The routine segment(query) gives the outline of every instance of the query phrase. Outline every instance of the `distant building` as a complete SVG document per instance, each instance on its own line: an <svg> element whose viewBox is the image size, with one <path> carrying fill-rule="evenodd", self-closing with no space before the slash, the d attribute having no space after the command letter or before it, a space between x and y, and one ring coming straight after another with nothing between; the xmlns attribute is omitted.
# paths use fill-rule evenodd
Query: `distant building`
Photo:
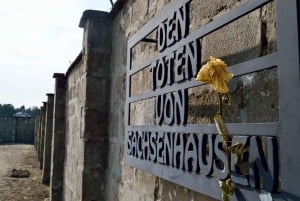
<svg viewBox="0 0 300 201"><path fill-rule="evenodd" d="M13 115L15 117L33 117L31 115L25 112L18 112Z"/></svg>

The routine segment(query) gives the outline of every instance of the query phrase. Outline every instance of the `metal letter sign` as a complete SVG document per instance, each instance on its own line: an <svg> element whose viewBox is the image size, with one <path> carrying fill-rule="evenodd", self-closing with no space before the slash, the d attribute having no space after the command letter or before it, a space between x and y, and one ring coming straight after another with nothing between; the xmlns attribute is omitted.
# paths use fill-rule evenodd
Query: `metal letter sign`
<svg viewBox="0 0 300 201"><path fill-rule="evenodd" d="M300 139L300 113L299 109L300 99L298 19L299 2L295 0L276 0L277 18L277 52L228 67L230 71L236 76L242 75L274 67L278 68L279 102L279 122L251 123L227 123L233 142L242 142L247 148L243 155L243 160L249 164L246 173L242 171L232 162L228 164L222 145L222 141L214 124L188 124L188 89L202 84L194 81L201 62L200 57L201 47L199 43L200 39L218 29L263 6L272 0L249 0L217 19L212 21L193 32L189 34L189 0L174 0L144 26L128 41L126 102L125 117L126 136L125 147L126 162L130 165L170 181L220 200L221 194L218 181L228 178L228 167L231 166L231 177L235 186L235 193L231 200L300 200L300 159L299 155ZM131 123L131 104L150 99L154 99L154 124L138 125ZM157 47L157 54L149 58L143 63L132 67L132 50L139 42L155 43ZM132 77L147 68L151 82L150 91L140 94L131 94L132 86ZM149 38L150 33L156 33L156 38ZM264 137L264 147L260 138Z"/></svg>

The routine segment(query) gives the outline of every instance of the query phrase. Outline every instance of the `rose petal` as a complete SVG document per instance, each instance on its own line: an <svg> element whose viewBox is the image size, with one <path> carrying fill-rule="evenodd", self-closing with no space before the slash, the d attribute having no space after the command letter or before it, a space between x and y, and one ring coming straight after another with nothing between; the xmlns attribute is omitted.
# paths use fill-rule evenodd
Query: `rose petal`
<svg viewBox="0 0 300 201"><path fill-rule="evenodd" d="M202 82L209 83L213 89L220 93L227 93L229 90L228 85L227 87L228 82L232 79L233 75L233 74L228 72L226 67L228 67L226 63L220 59L210 56L210 60L206 64L202 66L197 75L196 80Z"/></svg>

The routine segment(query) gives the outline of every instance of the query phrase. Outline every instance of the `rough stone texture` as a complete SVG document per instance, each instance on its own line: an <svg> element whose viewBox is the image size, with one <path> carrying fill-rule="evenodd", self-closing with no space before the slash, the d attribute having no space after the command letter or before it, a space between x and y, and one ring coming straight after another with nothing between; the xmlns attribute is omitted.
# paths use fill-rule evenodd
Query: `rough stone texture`
<svg viewBox="0 0 300 201"><path fill-rule="evenodd" d="M114 18L103 12L85 11L79 25L84 28L83 49L66 74L66 96L64 109L58 109L59 118L63 119L65 113L65 140L64 166L62 171L64 176L62 184L63 194L63 200L74 200L89 201L93 200L122 201L163 201L186 200L212 201L213 199L206 196L131 167L124 162L124 121L126 90L127 41L146 23L170 1L168 0L156 0L152 1L128 0ZM229 65L235 64L266 55L276 51L276 30L274 3L270 3L219 29L199 39L201 43L201 61L204 62L212 55L223 58ZM225 122L261 122L278 121L278 89L276 68L237 77L233 79L229 86L232 93L232 106L223 108ZM190 4L190 33L213 20L220 18L226 13L245 2L237 0L192 0ZM217 110L217 94L210 89L209 85L203 85L189 90L189 100L188 123L212 123L212 119ZM130 104L130 125L141 125L154 124L154 102L151 98ZM136 67L158 52L156 45L141 42L132 49L132 65ZM132 84L131 93L135 95L144 93L150 90L151 82L147 69L131 77ZM39 155L42 162L45 109L41 109L39 136ZM64 159L53 156L53 171L56 163ZM63 124L56 135L64 136ZM155 33L151 33L149 37L155 37ZM53 140L54 147L58 144Z"/></svg>
<svg viewBox="0 0 300 201"><path fill-rule="evenodd" d="M158 44L154 43L145 42L142 41L138 43L132 48L132 68L134 68L142 64L149 59L149 58L154 56L157 55L158 51L157 45ZM135 74L132 78L134 82L134 76L142 77L141 76L141 75L146 76L148 76L149 72L150 68L146 69L141 73ZM156 31L153 31L149 36L148 34L147 38L154 39L156 38ZM148 81L148 79L145 79L145 81Z"/></svg>
<svg viewBox="0 0 300 201"><path fill-rule="evenodd" d="M203 48L202 49L202 61L205 61L209 59L209 56L214 56L220 58L224 58L229 65L235 64L244 61L255 58L260 56L261 52L260 44L261 42L261 25L260 12L261 11L257 10L241 18L218 30L214 32L203 38L202 43Z"/></svg>
<svg viewBox="0 0 300 201"><path fill-rule="evenodd" d="M66 125L65 129L66 137L66 147L64 167L64 181L63 186L64 192L64 196L63 200L80 200L82 193L82 179L84 146L83 145L82 135L83 131L82 126L82 114L84 106L84 98L83 94L85 93L85 85L84 72L80 68L80 64L75 65L67 78L66 95Z"/></svg>
<svg viewBox="0 0 300 201"><path fill-rule="evenodd" d="M85 57L86 71L86 97L84 117L85 124L84 131L84 138L85 142L84 147L84 159L83 196L83 200L104 200L104 185L105 173L107 165L107 147L108 125L108 121L107 117L108 113L110 80L109 71L111 44L111 31L112 21L106 12L98 12L98 17L95 19L92 18L88 20L84 26L84 35L87 35L85 42L90 46L83 45L86 49L84 59Z"/></svg>
<svg viewBox="0 0 300 201"><path fill-rule="evenodd" d="M278 85L277 68L274 68L266 70L259 73L253 73L237 77L231 81L229 86L231 94L231 101L230 106L224 105L223 110L223 117L225 122L230 123L248 123L271 122L275 122L279 120L278 107ZM199 87L193 88L189 90L189 110L188 123L214 123L213 117L218 110L218 94L211 89L209 85L205 85Z"/></svg>
<svg viewBox="0 0 300 201"><path fill-rule="evenodd" d="M123 159L124 127L124 112L125 98L126 66L127 56L125 52L123 51L127 49L127 43L125 29L120 23L121 19L125 23L129 23L126 19L119 16L114 20L112 35L112 41L116 41L112 43L111 62L111 77L110 97L109 116L109 132L108 165L106 175L105 196L106 200L119 200L119 190L123 183L120 183L122 179L122 169L124 165ZM129 17L130 13L128 10L122 10L121 12L127 17ZM127 5L125 9L128 9ZM114 119L114 121L110 120Z"/></svg>
<svg viewBox="0 0 300 201"><path fill-rule="evenodd" d="M261 8L262 31L263 32L261 40L262 40L262 55L265 55L276 51L277 49L277 42L276 35L277 37L276 26L276 10L275 12L276 6L275 1L274 1L270 3Z"/></svg>
<svg viewBox="0 0 300 201"><path fill-rule="evenodd" d="M152 84L151 82L152 78L151 77L150 68L145 68L145 69L135 74L131 77L131 85L132 85L130 93L132 97L136 95L145 93L151 91Z"/></svg>
<svg viewBox="0 0 300 201"><path fill-rule="evenodd" d="M156 177L142 171L135 169L132 168L126 165L124 165L122 171L122 186L119 192L119 200L124 200L141 201L139 200L151 201L155 200L155 193L154 195L155 183ZM147 188L143 187L147 185Z"/></svg>
<svg viewBox="0 0 300 201"><path fill-rule="evenodd" d="M104 199L104 183L107 160L107 129L108 123L107 121L109 97L109 71L111 44L111 22L108 13L89 10L84 12L80 22L80 27L84 28L83 45L83 50L79 57L72 65L67 73L66 102L66 146L64 176L64 200L79 200L86 201L95 200L99 201Z"/></svg>
<svg viewBox="0 0 300 201"><path fill-rule="evenodd" d="M232 90L232 99L230 107L224 107L224 118L226 122L241 123L248 123L271 122L275 122L279 120L278 107L279 104L278 99L278 85L277 68L273 68L271 69L265 70L258 73L257 72L237 77L231 81L230 87Z"/></svg>
<svg viewBox="0 0 300 201"><path fill-rule="evenodd" d="M16 118L8 117L1 117L0 126L1 134L0 139L0 143L8 143L15 142L15 136L16 130L15 132L16 126L15 128L16 122Z"/></svg>
<svg viewBox="0 0 300 201"><path fill-rule="evenodd" d="M16 118L16 136L15 141L16 143L20 143L33 144L34 142L34 122L35 122L34 118Z"/></svg>
<svg viewBox="0 0 300 201"><path fill-rule="evenodd" d="M155 103L155 99L153 98L145 100L135 102L131 104L130 109L131 114L130 115L130 125L151 125L155 124Z"/></svg>
<svg viewBox="0 0 300 201"><path fill-rule="evenodd" d="M33 144L34 142L34 131L35 119L30 117L0 117L0 144L3 143L20 143Z"/></svg>
<svg viewBox="0 0 300 201"><path fill-rule="evenodd" d="M166 201L183 200L201 200L210 201L214 199L150 175L125 164L123 156L124 152L124 113L126 78L126 50L127 40L168 3L168 1L139 1L129 0L114 18L111 69L111 99L109 119L109 158L106 176L106 200L122 201L135 200L162 200ZM254 11L222 28L208 35L201 39L201 62L204 63L212 55L223 58L230 65L235 64L265 55L276 51L276 40L274 3L266 5L262 8ZM278 120L278 93L276 68L238 77L230 83L230 88L233 93L231 107L223 109L226 122L265 122ZM190 33L213 20L220 18L231 10L245 2L237 0L213 0L192 0L190 4ZM218 97L216 93L210 89L209 84L189 90L189 111L188 123L213 123L213 117L217 110ZM131 114L130 124L141 125L149 124L154 107L145 100L136 102L130 106ZM151 56L156 54L156 46L141 42L132 49L132 64L133 68L144 62ZM132 84L131 95L141 94L149 90L149 76L147 70L131 77ZM258 103L262 103L257 107Z"/></svg>
<svg viewBox="0 0 300 201"><path fill-rule="evenodd" d="M224 59L228 65L231 65L269 54L276 51L276 30L274 1L261 8L256 10L218 30L206 36L202 40L202 51L201 58L202 62L206 62L209 58L209 56L213 56Z"/></svg>
<svg viewBox="0 0 300 201"><path fill-rule="evenodd" d="M38 150L39 138L39 128L40 116L40 112L39 110L35 119L34 135L34 143L36 151Z"/></svg>
<svg viewBox="0 0 300 201"><path fill-rule="evenodd" d="M42 182L45 184L49 184L50 182L50 178L51 158L51 151L53 124L53 110L54 98L54 94L47 94L47 104L45 120L46 121L45 126L44 148L44 152L43 169L43 173Z"/></svg>
<svg viewBox="0 0 300 201"><path fill-rule="evenodd" d="M65 147L65 112L64 114L65 108L66 81L64 74L54 74L53 76L55 79L55 94L54 98L53 121L53 129L51 161L51 167L50 190L50 201L63 201L63 175L64 169Z"/></svg>
<svg viewBox="0 0 300 201"><path fill-rule="evenodd" d="M203 195L195 192L186 188L184 188L176 184L171 183L162 179L158 179L158 177L156 181L157 195L156 200L161 200L180 201L184 200L199 201L197 200L204 201L214 201L215 199Z"/></svg>
<svg viewBox="0 0 300 201"><path fill-rule="evenodd" d="M43 115L43 106L41 106L39 112L39 116L37 130L37 137L36 144L37 142L36 146L38 161L40 161L40 151L41 135L41 127Z"/></svg>
<svg viewBox="0 0 300 201"><path fill-rule="evenodd" d="M189 94L188 115L188 123L192 124L201 123L212 123L214 122L213 118L216 113L218 110L218 94L214 91L207 85L202 86L189 89Z"/></svg>
<svg viewBox="0 0 300 201"><path fill-rule="evenodd" d="M190 32L191 32L197 29L211 21L220 17L242 3L246 1L247 0L213 0L215 1L207 0L192 0L190 4Z"/></svg>
<svg viewBox="0 0 300 201"><path fill-rule="evenodd" d="M40 169L43 169L44 152L44 140L46 129L45 127L46 123L46 114L47 102L43 102L43 105L41 109L43 110L41 110L42 112L42 116L40 126L40 135L39 140L40 138L39 152L38 150L39 155Z"/></svg>

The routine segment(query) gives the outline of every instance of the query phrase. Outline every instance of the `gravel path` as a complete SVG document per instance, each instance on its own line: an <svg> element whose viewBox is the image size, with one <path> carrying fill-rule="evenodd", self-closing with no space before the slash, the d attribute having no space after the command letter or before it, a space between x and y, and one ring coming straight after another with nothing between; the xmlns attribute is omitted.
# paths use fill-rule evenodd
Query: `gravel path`
<svg viewBox="0 0 300 201"><path fill-rule="evenodd" d="M42 172L39 168L36 152L33 145L0 145L0 201L44 201L49 195L49 187L42 184L41 183ZM13 168L18 169L28 170L30 172L30 176L27 178L18 178L8 177Z"/></svg>

